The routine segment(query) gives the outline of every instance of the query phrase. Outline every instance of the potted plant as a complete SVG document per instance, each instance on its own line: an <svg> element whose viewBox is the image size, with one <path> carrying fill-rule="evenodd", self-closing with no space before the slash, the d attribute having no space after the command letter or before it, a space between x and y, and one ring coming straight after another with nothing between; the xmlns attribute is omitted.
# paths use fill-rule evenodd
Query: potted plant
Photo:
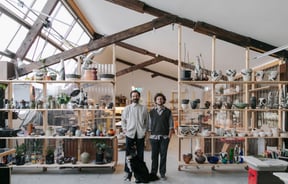
<svg viewBox="0 0 288 184"><path fill-rule="evenodd" d="M26 147L25 143L23 143L20 145L17 144L16 149L16 153L15 157L16 165L24 165L25 163L25 159Z"/></svg>
<svg viewBox="0 0 288 184"><path fill-rule="evenodd" d="M62 108L70 101L71 97L65 93L61 93L57 98L58 105L59 103L61 107Z"/></svg>
<svg viewBox="0 0 288 184"><path fill-rule="evenodd" d="M96 158L95 162L96 164L100 164L104 163L104 157L105 151L107 147L107 145L104 141L100 140L102 141L98 140L95 140L94 145L95 143L96 151Z"/></svg>
<svg viewBox="0 0 288 184"><path fill-rule="evenodd" d="M46 153L45 160L46 164L54 164L54 160L55 162L54 157L54 149L50 147L48 147L46 151Z"/></svg>

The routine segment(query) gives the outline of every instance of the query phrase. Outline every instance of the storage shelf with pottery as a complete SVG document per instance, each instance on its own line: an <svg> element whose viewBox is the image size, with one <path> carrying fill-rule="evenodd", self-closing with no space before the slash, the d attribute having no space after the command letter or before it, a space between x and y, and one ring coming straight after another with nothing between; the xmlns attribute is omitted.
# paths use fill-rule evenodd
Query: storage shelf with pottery
<svg viewBox="0 0 288 184"><path fill-rule="evenodd" d="M78 107L74 108L58 109L45 107L37 108L33 108L18 109L8 108L0 109L0 111L8 112L8 127L13 129L18 126L14 124L11 114L14 112L29 112L31 111L40 113L43 118L43 124L39 126L35 127L35 131L41 131L45 133L45 130L50 127L54 130L54 133L50 135L41 133L34 132L32 136L25 133L12 137L0 137L0 139L4 139L7 140L7 146L11 148L15 147L17 141L24 143L27 141L40 141L43 146L39 152L41 156L40 156L44 161L38 164L28 162L23 165L10 165L10 167L41 167L45 170L52 167L76 167L80 168L89 167L109 167L114 170L118 160L118 141L115 135L110 136L105 134L100 136L85 135L85 131L87 130L87 112L100 112L109 113L109 115L98 117L97 116L93 117L93 121L99 121L107 123L107 133L110 128L115 129L115 112L114 108L110 109L100 109L94 105L90 108L80 108ZM84 141L88 142L84 145L91 144L89 148L84 148L90 150L91 154L95 154L95 152L91 142L97 140L105 141L114 149L111 161L99 164L87 164L81 163L81 159L80 156L84 149L82 142ZM67 163L63 164L45 164L45 153L48 147L54 146L60 141L61 147L65 147L64 156L68 155L72 155L79 161L75 164L71 164ZM55 125L48 121L50 113L59 112L55 114L60 114L62 115L52 116L57 119L62 119L71 115L63 114L61 113L65 111L72 112L71 116L73 116L73 124L77 124L82 131L82 135L80 136L71 135L70 130L63 135L59 136L56 130L62 127L70 127L73 125L61 124L61 122L56 122L60 125ZM102 85L109 86L105 87L106 91L109 87L112 96L115 94L114 89L114 81L102 81L98 80L90 81L84 81L78 80L77 85L87 90L87 84L94 89ZM46 89L56 84L67 83L71 84L71 82L63 81L26 81L25 79L24 83L32 86L35 83L42 85L43 95L43 101L45 102ZM22 83L22 81L14 81L0 81L0 83L7 84L8 95L7 98L11 99L13 92L12 85L16 83ZM91 160L96 157L91 155ZM111 99L112 103L115 100ZM56 147L52 148L56 150Z"/></svg>
<svg viewBox="0 0 288 184"><path fill-rule="evenodd" d="M28 167L43 168L43 170L54 167L63 168L76 168L109 167L114 171L118 161L118 141L117 136L113 133L115 129L115 111L114 107L115 99L115 78L112 80L30 80L0 80L0 84L7 84L7 92L5 98L10 100L13 99L13 85L18 84L27 85L32 87L37 86L37 90L43 91L39 99L43 102L43 106L36 107L29 106L21 109L12 105L7 108L0 109L0 112L7 112L8 120L8 128L15 129L19 127L19 122L14 121L12 116L14 112L28 114L33 111L40 116L42 120L34 121L34 128L28 133L26 126L32 123L22 122L24 130L18 132L17 136L1 137L0 138L6 140L7 148L16 148L16 142L25 144L29 152L25 153L26 159L26 163L22 165L9 164L10 167ZM84 96L76 96L75 102L72 102L73 97L71 94L71 103L73 106L68 105L64 108L50 107L47 94L54 86L71 85L71 89L75 88L83 89L86 94L87 105L80 104L80 100ZM106 156L102 162L96 162L97 158L96 153L97 149L95 146L97 142L102 142L107 145ZM50 150L54 150L55 159L55 163L49 164L45 161L47 159L46 154ZM90 156L88 163L81 163L81 153L88 152ZM74 135L71 127L79 127L74 129L79 131L81 136ZM30 153L31 148L34 148L37 142L37 153ZM72 158L78 161L73 164L67 160ZM102 131L97 134L96 128ZM101 105L105 102L105 110ZM62 160L58 164L58 159L68 159ZM58 90L64 92L62 88ZM64 91L70 93L71 90ZM32 95L32 91L27 93ZM30 100L34 99L33 95Z"/></svg>
<svg viewBox="0 0 288 184"><path fill-rule="evenodd" d="M286 115L288 108L287 94L282 94L282 89L288 85L288 79L283 75L286 71L284 62L280 60L276 60L264 66L256 67L252 69L249 68L249 49L246 50L245 69L237 71L239 73L231 80L227 74L229 81L221 76L215 60L215 50L212 50L211 77L209 80L193 80L195 76L187 77L188 80L181 80L181 73L185 68L181 63L182 59L181 44L181 26L179 26L178 49L178 91L188 90L192 88L200 88L195 90L203 90L203 98L200 103L200 108L192 109L190 107L182 109L180 101L183 99L187 99L187 95L178 93L178 126L177 133L179 141L178 166L179 169L189 166L198 166L198 163L193 162L185 164L182 157L183 153L189 153L199 148L206 153L216 154L229 151L236 146L240 146L244 156L264 154L267 145L279 149L283 148L283 141L288 135L280 132L285 131L284 127ZM183 131L180 127L195 124L199 124L199 128L198 132L192 134L187 131ZM197 63L191 73L193 75L199 75ZM210 107L206 109L202 108L206 100L211 102ZM216 130L221 129L224 131L226 135L217 135ZM216 37L212 37L212 49L215 49ZM260 79L256 74L262 73L257 71L264 71L264 77ZM206 117L209 110L209 121L204 123L202 119ZM208 136L202 135L202 131L208 131ZM268 104L268 99L271 104L271 98L274 102L273 106ZM219 160L219 165L228 166L231 164L222 164ZM210 165L206 161L203 165ZM252 97L257 100L252 102ZM284 100L285 106L281 105ZM228 102L233 105L228 106ZM193 121L190 120L192 116ZM274 75L271 79L272 74Z"/></svg>

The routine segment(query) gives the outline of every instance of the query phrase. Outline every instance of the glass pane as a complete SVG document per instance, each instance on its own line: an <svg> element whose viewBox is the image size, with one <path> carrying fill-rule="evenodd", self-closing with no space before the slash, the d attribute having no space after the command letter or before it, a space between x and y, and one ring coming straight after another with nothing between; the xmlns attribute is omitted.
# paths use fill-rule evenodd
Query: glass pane
<svg viewBox="0 0 288 184"><path fill-rule="evenodd" d="M11 40L14 36L16 32L19 27L19 24L8 17L6 15L2 14L2 16L0 18L0 25L4 25L3 26L2 28L6 27L4 28L6 29L0 29L0 41L1 39L0 49L1 51L5 51L5 50L9 44ZM8 30L10 31L7 31Z"/></svg>
<svg viewBox="0 0 288 184"><path fill-rule="evenodd" d="M12 41L8 47L8 51L9 50L16 53L16 52L20 46L22 42L26 36L28 32L28 28L27 30L26 28L22 26L15 36L12 40Z"/></svg>

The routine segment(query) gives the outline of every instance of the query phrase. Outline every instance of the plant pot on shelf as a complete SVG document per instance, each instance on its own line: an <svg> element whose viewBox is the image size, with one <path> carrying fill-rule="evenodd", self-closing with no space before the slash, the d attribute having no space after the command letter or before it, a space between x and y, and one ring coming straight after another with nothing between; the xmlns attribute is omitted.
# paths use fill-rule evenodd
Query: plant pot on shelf
<svg viewBox="0 0 288 184"><path fill-rule="evenodd" d="M105 157L106 163L109 163L113 161L113 148L111 147L107 147L105 150Z"/></svg>
<svg viewBox="0 0 288 184"><path fill-rule="evenodd" d="M103 164L104 162L104 158L105 152L107 148L107 146L105 142L104 141L96 140L95 140L94 144L96 148L96 158L95 163L98 164Z"/></svg>
<svg viewBox="0 0 288 184"><path fill-rule="evenodd" d="M95 164L103 164L104 162L104 152L96 152L96 157Z"/></svg>
<svg viewBox="0 0 288 184"><path fill-rule="evenodd" d="M16 155L15 158L15 164L18 165L24 165L25 163L25 155Z"/></svg>
<svg viewBox="0 0 288 184"><path fill-rule="evenodd" d="M52 154L47 154L45 157L45 163L48 164L54 164L55 160L54 159L54 153Z"/></svg>
<svg viewBox="0 0 288 184"><path fill-rule="evenodd" d="M89 163L90 159L90 154L88 152L84 152L80 155L81 161L81 162L85 164Z"/></svg>

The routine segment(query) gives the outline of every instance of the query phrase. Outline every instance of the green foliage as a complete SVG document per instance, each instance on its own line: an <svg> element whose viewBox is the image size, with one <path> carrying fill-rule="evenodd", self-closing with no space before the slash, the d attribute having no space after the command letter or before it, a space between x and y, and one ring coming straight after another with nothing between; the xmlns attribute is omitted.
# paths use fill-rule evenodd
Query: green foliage
<svg viewBox="0 0 288 184"><path fill-rule="evenodd" d="M7 84L0 84L0 89L6 90L5 89L7 88Z"/></svg>
<svg viewBox="0 0 288 184"><path fill-rule="evenodd" d="M46 151L46 155L54 155L54 149L52 147L48 147Z"/></svg>
<svg viewBox="0 0 288 184"><path fill-rule="evenodd" d="M65 93L61 93L57 98L57 102L60 104L66 104L70 101L71 97Z"/></svg>
<svg viewBox="0 0 288 184"><path fill-rule="evenodd" d="M95 139L94 144L96 148L97 152L104 152L107 147L107 145L104 141L100 140L102 141L98 140L96 140Z"/></svg>
<svg viewBox="0 0 288 184"><path fill-rule="evenodd" d="M24 155L26 151L26 147L25 143L20 144L22 145L17 145L16 148L16 155L20 155L18 156L23 155Z"/></svg>

